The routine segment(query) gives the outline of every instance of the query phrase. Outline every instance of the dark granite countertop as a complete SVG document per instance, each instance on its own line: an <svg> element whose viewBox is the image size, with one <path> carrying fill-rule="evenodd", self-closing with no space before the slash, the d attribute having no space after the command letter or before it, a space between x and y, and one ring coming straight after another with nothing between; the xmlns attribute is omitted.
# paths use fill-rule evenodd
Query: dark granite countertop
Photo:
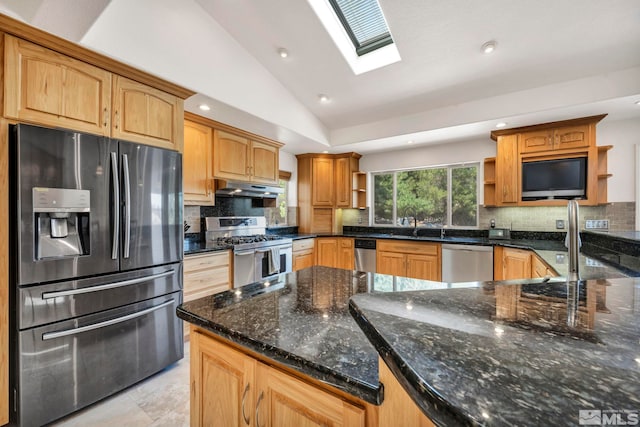
<svg viewBox="0 0 640 427"><path fill-rule="evenodd" d="M354 295L349 302L352 314L392 371L425 414L439 425L479 425L502 426L525 425L579 425L579 410L640 410L640 279L591 280L583 282L578 293L577 326L568 327L568 305L567 283L527 284L508 282L485 282L464 288Z"/></svg>
<svg viewBox="0 0 640 427"><path fill-rule="evenodd" d="M382 402L382 391L378 379L377 353L348 312L348 300L351 295L376 289L369 274L317 266L291 273L278 276L278 280L250 285L182 304L177 311L179 317L194 324L198 325L298 371L374 404Z"/></svg>
<svg viewBox="0 0 640 427"><path fill-rule="evenodd" d="M184 255L188 256L189 255L204 253L209 252L227 250L232 249L232 245L223 245L217 244L210 242L205 242L198 240L185 240L183 248L184 248Z"/></svg>

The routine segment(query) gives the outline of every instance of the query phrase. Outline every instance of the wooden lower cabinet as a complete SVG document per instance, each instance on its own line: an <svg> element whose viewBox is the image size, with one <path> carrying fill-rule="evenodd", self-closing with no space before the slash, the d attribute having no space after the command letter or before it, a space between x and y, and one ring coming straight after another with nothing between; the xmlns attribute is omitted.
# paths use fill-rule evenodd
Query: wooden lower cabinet
<svg viewBox="0 0 640 427"><path fill-rule="evenodd" d="M354 268L354 242L353 238L341 237L320 237L316 239L315 253L316 251L316 265L353 270Z"/></svg>
<svg viewBox="0 0 640 427"><path fill-rule="evenodd" d="M353 402L260 361L240 351L192 326L190 346L191 368L190 378L191 386L191 427L215 426L236 427L245 426L258 427L298 427L302 426L371 427L377 426L376 409L370 405Z"/></svg>
<svg viewBox="0 0 640 427"><path fill-rule="evenodd" d="M437 243L389 241L377 240L376 265L376 271L379 273L428 280L441 281L441 245Z"/></svg>
<svg viewBox="0 0 640 427"><path fill-rule="evenodd" d="M384 387L385 394L383 403L379 408L379 426L426 427L435 427L435 425L428 417L424 415L420 409L412 400L408 394L402 387L398 381L382 359L379 359L379 378Z"/></svg>
<svg viewBox="0 0 640 427"><path fill-rule="evenodd" d="M281 371L258 362L257 375L257 381L256 426L265 427L342 426L365 426L365 409L345 401L321 390L314 386L299 380Z"/></svg>
<svg viewBox="0 0 640 427"><path fill-rule="evenodd" d="M541 278L546 276L555 277L559 275L540 258L533 251L496 246L494 250L494 276L495 280L509 280L533 278Z"/></svg>
<svg viewBox="0 0 640 427"><path fill-rule="evenodd" d="M248 426L254 426L255 390L255 373L257 361L250 357L198 332L192 332L190 342L190 380L191 384L190 407L191 426L213 426L217 425L233 427Z"/></svg>
<svg viewBox="0 0 640 427"><path fill-rule="evenodd" d="M494 250L494 276L495 280L509 280L531 278L531 262L533 253L529 250L517 249L502 247L496 247Z"/></svg>
<svg viewBox="0 0 640 427"><path fill-rule="evenodd" d="M314 249L315 243L315 239L304 239L302 240L294 240L293 245L292 253L293 263L292 270L295 271L314 266L315 264L315 254Z"/></svg>

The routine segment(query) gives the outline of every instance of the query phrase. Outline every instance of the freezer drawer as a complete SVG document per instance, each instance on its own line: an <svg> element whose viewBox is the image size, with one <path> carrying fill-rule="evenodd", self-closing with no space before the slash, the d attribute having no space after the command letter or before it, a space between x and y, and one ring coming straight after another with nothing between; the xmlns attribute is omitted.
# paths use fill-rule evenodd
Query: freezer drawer
<svg viewBox="0 0 640 427"><path fill-rule="evenodd" d="M18 329L22 330L37 326L86 315L125 305L182 290L182 262L158 267L85 279L80 279L27 287L18 288Z"/></svg>
<svg viewBox="0 0 640 427"><path fill-rule="evenodd" d="M123 389L163 369L183 357L183 324L174 313L182 298L180 291L171 294L107 311L19 332L18 337L18 370L20 380L16 386L19 419L18 424L22 426L41 426Z"/></svg>

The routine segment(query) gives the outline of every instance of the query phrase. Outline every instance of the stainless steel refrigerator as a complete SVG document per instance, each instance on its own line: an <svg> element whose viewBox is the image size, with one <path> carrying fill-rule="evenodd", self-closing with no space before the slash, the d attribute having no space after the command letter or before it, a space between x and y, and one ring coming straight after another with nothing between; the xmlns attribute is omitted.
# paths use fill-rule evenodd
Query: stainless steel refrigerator
<svg viewBox="0 0 640 427"><path fill-rule="evenodd" d="M182 161L179 153L134 143L70 131L21 124L10 127L11 225L12 364L13 423L23 426L43 425L123 389L163 369L183 357L183 325L174 313L182 301L182 265L183 233L182 210Z"/></svg>

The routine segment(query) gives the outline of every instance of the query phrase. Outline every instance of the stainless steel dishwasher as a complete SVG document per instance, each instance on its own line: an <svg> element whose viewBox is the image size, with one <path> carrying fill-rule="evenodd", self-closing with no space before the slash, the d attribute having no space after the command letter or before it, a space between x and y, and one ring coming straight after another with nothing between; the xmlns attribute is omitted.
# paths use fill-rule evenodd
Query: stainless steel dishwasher
<svg viewBox="0 0 640 427"><path fill-rule="evenodd" d="M442 244L442 281L450 283L476 281L488 281L493 280L493 247L491 246L448 244Z"/></svg>
<svg viewBox="0 0 640 427"><path fill-rule="evenodd" d="M355 265L355 270L366 272L376 272L376 240L372 239L354 239Z"/></svg>

